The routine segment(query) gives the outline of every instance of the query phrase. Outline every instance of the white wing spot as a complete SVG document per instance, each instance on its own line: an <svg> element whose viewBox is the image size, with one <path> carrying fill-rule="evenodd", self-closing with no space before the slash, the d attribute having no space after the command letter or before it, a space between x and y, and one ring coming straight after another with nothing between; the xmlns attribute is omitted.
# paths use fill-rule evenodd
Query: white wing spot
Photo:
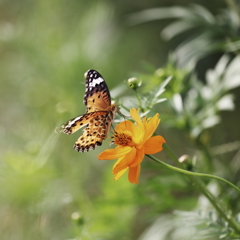
<svg viewBox="0 0 240 240"><path fill-rule="evenodd" d="M94 87L98 84L102 83L104 81L103 78L99 78L101 77L95 79L91 82L89 82L89 87Z"/></svg>
<svg viewBox="0 0 240 240"><path fill-rule="evenodd" d="M73 120L71 122L70 120L67 126L70 127L77 121L80 120L81 116L77 117Z"/></svg>

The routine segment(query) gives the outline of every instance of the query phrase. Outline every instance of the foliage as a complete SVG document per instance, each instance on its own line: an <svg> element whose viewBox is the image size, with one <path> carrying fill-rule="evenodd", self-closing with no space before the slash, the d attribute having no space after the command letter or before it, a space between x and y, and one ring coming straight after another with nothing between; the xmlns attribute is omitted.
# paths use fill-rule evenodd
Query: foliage
<svg viewBox="0 0 240 240"><path fill-rule="evenodd" d="M85 111L82 101L85 87L83 73L90 68L99 70L105 78L112 95L121 107L121 111L128 117L130 107L140 108L143 116L152 117L158 112L161 118L161 124L155 133L164 137L178 157L184 155L184 163L176 162L165 152L154 155L171 165L196 172L213 174L224 178L239 187L240 178L239 153L239 88L240 83L239 58L239 19L238 8L227 7L224 11L214 4L217 14L215 15L206 7L195 5L188 7L166 7L158 9L147 9L153 6L145 1L139 1L137 5L127 2L115 3L108 1L52 1L14 1L0 2L0 69L1 73L0 102L1 117L0 132L0 223L1 239L82 239L117 239L121 240L136 239L208 239L239 239L238 234L204 196L200 190L186 177L145 158L143 162L138 185L130 184L124 176L117 181L112 180L112 163L97 160L98 154L109 147L108 141L94 151L82 154L72 150L72 145L79 135L67 136L54 133L54 129L64 121ZM240 210L239 193L228 185L208 178L203 178L200 183L207 189L229 219L239 224L239 214ZM165 26L161 34L168 42L162 46L170 53L168 59L164 59L164 51L158 51L156 30L150 20L160 20L178 19L174 23L156 21L155 27ZM124 26L123 16L130 12L136 12L140 7L145 8L144 12L131 15L132 23L145 23L141 25ZM123 80L132 77L139 82L132 88ZM149 62L144 71L139 66L142 60ZM175 49L167 49L171 44L177 46ZM205 69L201 67L203 59L205 63ZM116 121L122 120L118 114Z"/></svg>
<svg viewBox="0 0 240 240"><path fill-rule="evenodd" d="M143 234L140 240L155 239L153 235L157 235L159 239L178 239L182 240L187 239L209 239L213 240L218 239L238 239L238 237L231 234L228 227L225 222L218 218L216 213L212 211L204 211L202 210L198 212L193 212L175 211L173 216L167 214L163 216L157 218L154 222Z"/></svg>
<svg viewBox="0 0 240 240"><path fill-rule="evenodd" d="M237 69L240 63L240 59L238 56L229 63L229 56L224 55L217 64L214 69L206 71L206 84L203 84L195 75L191 75L189 80L191 83L189 88L184 91L182 97L179 93L175 93L172 98L171 104L175 112L174 114L178 119L170 120L174 117L172 115L168 116L168 123L189 133L191 137L196 138L206 129L215 126L220 120L219 111L229 111L234 110L233 94L228 91L236 87L240 86L240 71Z"/></svg>
<svg viewBox="0 0 240 240"><path fill-rule="evenodd" d="M221 9L216 17L206 8L199 5L193 4L189 7L182 7L178 6L150 9L130 15L129 20L129 24L139 24L148 21L163 19L177 19L177 20L169 24L162 30L161 35L167 42L173 39L182 35L187 36L182 40L178 41L177 46L173 53L173 55L179 66L190 69L196 66L197 62L204 57L215 52L220 52L222 53L227 52L237 54L239 54L239 37L240 19L237 7L233 7L233 9Z"/></svg>

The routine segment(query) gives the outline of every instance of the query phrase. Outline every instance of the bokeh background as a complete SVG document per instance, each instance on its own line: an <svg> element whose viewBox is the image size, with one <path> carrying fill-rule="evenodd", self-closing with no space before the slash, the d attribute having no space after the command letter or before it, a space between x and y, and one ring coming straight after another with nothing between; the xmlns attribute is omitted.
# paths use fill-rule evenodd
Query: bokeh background
<svg viewBox="0 0 240 240"><path fill-rule="evenodd" d="M166 169L147 159L143 163L139 185L129 183L126 175L117 181L113 180L112 171L113 161L97 161L98 154L109 147L108 140L94 151L82 154L74 151L72 147L80 132L71 136L55 133L54 129L65 121L85 112L85 107L82 102L85 89L83 74L89 69L96 69L103 75L116 100L123 105L127 102L134 105L132 89L127 90L126 80L131 77L138 77L144 83L139 91L147 98L151 98L149 91L157 87L169 76L173 76L164 93L167 101L154 106L148 115L150 116L159 111L162 120L158 130L178 156L185 154L190 156L190 167L197 171L215 174L224 177L236 184L240 183L240 156L239 152L240 128L240 82L240 18L238 1L228 0L197 1L181 0L88 1L80 0L39 0L31 1L1 0L0 5L0 184L0 239L13 240L42 239L46 240L73 239L115 239L122 240L193 239L192 233L196 237L196 232L206 230L209 222L213 221L217 227L211 230L212 235L201 235L198 239L219 239L214 235L222 231L224 223L216 223L211 207L206 201L184 176ZM238 195L227 186L204 179L207 186L221 198L226 208L237 216L240 207ZM164 152L155 155L168 163L174 164Z"/></svg>

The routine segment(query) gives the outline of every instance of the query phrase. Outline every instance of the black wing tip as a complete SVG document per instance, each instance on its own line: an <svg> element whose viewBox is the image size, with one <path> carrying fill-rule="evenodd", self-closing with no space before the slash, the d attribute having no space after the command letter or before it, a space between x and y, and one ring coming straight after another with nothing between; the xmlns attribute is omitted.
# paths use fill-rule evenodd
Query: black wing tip
<svg viewBox="0 0 240 240"><path fill-rule="evenodd" d="M89 78L91 74L96 74L97 77L95 78L102 77L100 73L96 70L92 69L90 69L86 72L85 73L84 75L85 79Z"/></svg>
<svg viewBox="0 0 240 240"><path fill-rule="evenodd" d="M75 150L82 153L87 152L90 150L94 150L95 148L95 146L101 146L101 143L100 145L96 144L97 145L93 144L88 145L84 146L81 146L78 142L78 144L75 143L73 147L74 149Z"/></svg>

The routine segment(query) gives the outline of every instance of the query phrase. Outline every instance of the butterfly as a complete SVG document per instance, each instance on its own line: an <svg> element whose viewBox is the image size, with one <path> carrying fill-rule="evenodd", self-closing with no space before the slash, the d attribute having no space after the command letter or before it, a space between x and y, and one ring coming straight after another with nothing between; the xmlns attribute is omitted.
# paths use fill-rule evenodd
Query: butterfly
<svg viewBox="0 0 240 240"><path fill-rule="evenodd" d="M84 98L84 103L86 106L86 113L80 116L74 118L68 121L61 126L59 131L68 134L72 134L81 128L85 126L83 133L74 144L73 148L79 152L86 152L90 150L94 150L96 146L101 146L104 139L106 139L112 123L118 110L116 105L111 104L111 99L109 91L104 79L98 71L94 70L88 70L84 75L86 79L86 88Z"/></svg>

